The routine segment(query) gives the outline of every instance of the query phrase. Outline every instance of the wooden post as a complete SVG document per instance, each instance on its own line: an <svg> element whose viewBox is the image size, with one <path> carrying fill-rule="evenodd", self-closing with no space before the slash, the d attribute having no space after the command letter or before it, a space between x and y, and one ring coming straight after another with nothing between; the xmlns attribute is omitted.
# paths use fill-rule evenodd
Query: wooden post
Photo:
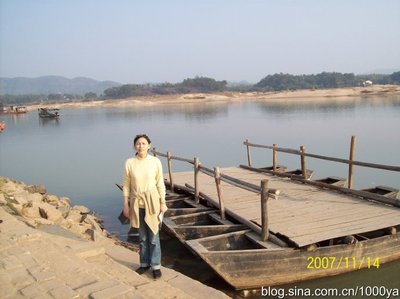
<svg viewBox="0 0 400 299"><path fill-rule="evenodd" d="M277 169L277 153L276 149L277 145L275 144L273 144L273 170L274 174L276 173Z"/></svg>
<svg viewBox="0 0 400 299"><path fill-rule="evenodd" d="M200 165L199 158L195 157L194 160L194 178L195 196L195 203L198 204L199 202L199 190L198 181L199 165Z"/></svg>
<svg viewBox="0 0 400 299"><path fill-rule="evenodd" d="M174 187L172 173L172 163L171 154L172 153L168 152L167 153L168 169L170 185L171 192L175 191L174 190Z"/></svg>
<svg viewBox="0 0 400 299"><path fill-rule="evenodd" d="M261 181L261 212L262 232L261 238L262 242L267 240L269 236L268 219L268 181L269 180L265 179Z"/></svg>
<svg viewBox="0 0 400 299"><path fill-rule="evenodd" d="M348 176L348 188L351 189L352 189L353 183L353 165L352 160L353 162L355 154L356 136L353 135L351 138L351 142L349 160L350 160Z"/></svg>
<svg viewBox="0 0 400 299"><path fill-rule="evenodd" d="M304 157L305 152L305 148L304 146L300 146L301 156L301 165L302 175L304 179L307 179L306 167L305 156Z"/></svg>
<svg viewBox="0 0 400 299"><path fill-rule="evenodd" d="M250 147L248 143L248 139L246 139L246 144L247 154L248 166L251 167L252 167L251 157L250 152Z"/></svg>
<svg viewBox="0 0 400 299"><path fill-rule="evenodd" d="M222 197L222 192L220 182L220 171L219 167L215 167L214 170L214 176L216 184L217 191L219 203L221 218L223 220L225 220L225 209Z"/></svg>

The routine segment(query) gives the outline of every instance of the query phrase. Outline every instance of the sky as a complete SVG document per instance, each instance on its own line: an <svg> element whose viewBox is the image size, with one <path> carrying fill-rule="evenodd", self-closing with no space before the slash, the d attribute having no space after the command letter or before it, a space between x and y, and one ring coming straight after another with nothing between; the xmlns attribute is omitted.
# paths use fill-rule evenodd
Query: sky
<svg viewBox="0 0 400 299"><path fill-rule="evenodd" d="M400 1L396 0L262 0L145 0L0 0L0 77L36 77L50 75L57 75L69 78L81 77L135 84L169 82L174 83L197 76L211 77L217 80L257 82L266 76L274 73L315 74L323 71L361 74L385 71L391 72L400 70Z"/></svg>

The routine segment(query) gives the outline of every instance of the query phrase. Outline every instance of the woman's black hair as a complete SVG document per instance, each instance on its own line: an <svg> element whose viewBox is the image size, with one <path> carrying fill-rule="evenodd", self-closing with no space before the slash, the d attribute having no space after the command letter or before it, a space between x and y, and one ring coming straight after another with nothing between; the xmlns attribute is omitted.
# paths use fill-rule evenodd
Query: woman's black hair
<svg viewBox="0 0 400 299"><path fill-rule="evenodd" d="M140 135L136 135L136 137L134 139L134 145L136 144L137 140L141 138L145 138L150 145L151 143L151 141L149 137L145 134L138 134Z"/></svg>

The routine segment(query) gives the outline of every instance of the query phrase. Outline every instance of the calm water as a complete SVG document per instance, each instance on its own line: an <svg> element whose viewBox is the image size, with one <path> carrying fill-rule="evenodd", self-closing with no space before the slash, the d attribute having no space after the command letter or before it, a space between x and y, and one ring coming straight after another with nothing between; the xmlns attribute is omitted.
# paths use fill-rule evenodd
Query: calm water
<svg viewBox="0 0 400 299"><path fill-rule="evenodd" d="M0 116L7 124L7 129L0 137L0 175L11 177L29 184L44 184L50 193L70 197L74 204L84 204L101 215L108 230L122 235L126 234L126 228L119 225L116 220L121 208L122 197L114 184L121 181L124 161L133 154L132 141L136 134L145 132L152 138L154 146L161 152L171 151L173 155L191 158L198 156L204 166L231 166L246 163L245 146L241 143L248 138L251 142L293 148L304 145L307 152L348 159L351 134L357 136L356 160L391 165L400 165L400 132L400 97L384 98L356 99L344 104L334 100L323 104L269 104L261 102L242 103L173 105L119 108L63 109L59 120L40 121L36 112L18 116ZM390 264L389 270L365 271L358 274L314 282L320 285L341 285L363 282L370 276L380 284L399 285L393 274L400 272L400 263ZM355 171L355 188L383 185L400 188L400 174L357 167ZM331 175L347 177L347 169L345 165L308 159L308 168L315 170L315 178ZM271 165L272 152L267 150L253 149L253 165ZM278 153L278 162L293 168L300 168L299 157ZM189 170L190 166L178 162L174 164L174 170Z"/></svg>

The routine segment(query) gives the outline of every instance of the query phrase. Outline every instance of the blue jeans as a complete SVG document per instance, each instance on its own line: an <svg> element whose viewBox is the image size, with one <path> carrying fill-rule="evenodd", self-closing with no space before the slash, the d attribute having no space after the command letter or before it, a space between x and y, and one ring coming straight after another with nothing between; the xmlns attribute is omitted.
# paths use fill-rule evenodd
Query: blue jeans
<svg viewBox="0 0 400 299"><path fill-rule="evenodd" d="M139 208L139 216L140 222L138 231L139 231L140 267L146 267L151 266L153 270L160 269L161 265L161 248L160 244L159 231L155 236L144 220L145 216L145 209Z"/></svg>

